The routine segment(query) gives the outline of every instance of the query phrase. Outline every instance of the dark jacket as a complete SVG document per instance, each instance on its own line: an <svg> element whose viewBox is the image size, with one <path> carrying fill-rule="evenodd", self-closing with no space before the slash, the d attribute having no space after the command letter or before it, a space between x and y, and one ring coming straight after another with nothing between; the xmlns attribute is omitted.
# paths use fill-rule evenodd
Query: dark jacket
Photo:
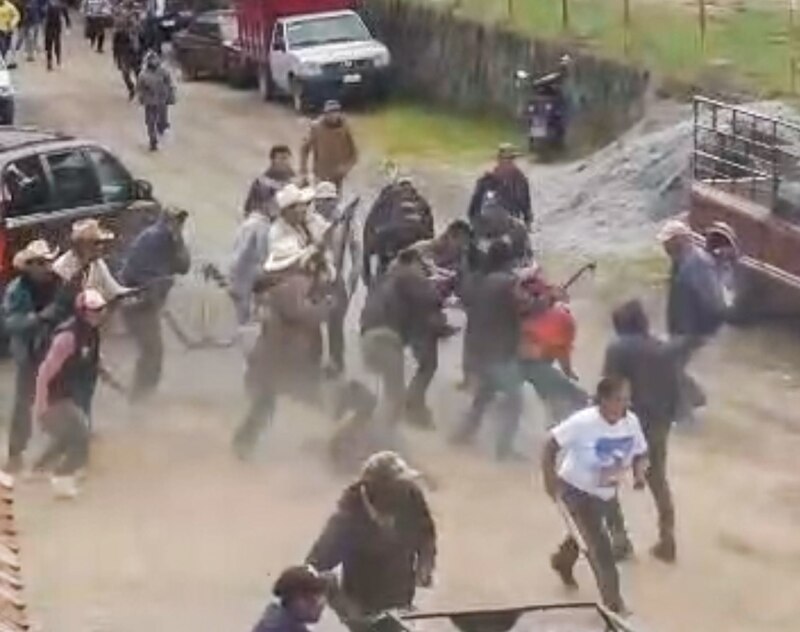
<svg viewBox="0 0 800 632"><path fill-rule="evenodd" d="M442 299L433 282L418 271L399 266L392 270L377 284L369 292L361 316L361 333L378 328L387 328L397 333L405 345L415 341L441 337L446 329L446 318L442 310Z"/></svg>
<svg viewBox="0 0 800 632"><path fill-rule="evenodd" d="M475 237L474 243L476 250L474 262L478 267L483 266L487 254L492 244L499 240L505 241L510 245L512 258L520 264L533 256L528 230L522 222L506 213L493 213L488 215L480 215L474 218L472 223Z"/></svg>
<svg viewBox="0 0 800 632"><path fill-rule="evenodd" d="M423 493L416 484L407 481L402 488L402 494L395 503L395 528L381 528L371 518L362 500L361 483L355 483L345 490L334 513L308 555L307 562L322 572L342 566L342 587L345 595L367 614L411 606L416 586L416 570L419 563L432 568L436 553L436 535L435 526Z"/></svg>
<svg viewBox="0 0 800 632"><path fill-rule="evenodd" d="M669 333L674 336L706 337L715 334L722 324L724 317L724 307L721 288L714 261L710 254L695 246L691 246L689 251L673 266L670 279L667 312L667 325Z"/></svg>
<svg viewBox="0 0 800 632"><path fill-rule="evenodd" d="M67 6L60 0L49 0L44 10L44 28L47 33L54 34L60 34L64 25L70 27L70 20Z"/></svg>
<svg viewBox="0 0 800 632"><path fill-rule="evenodd" d="M74 317L57 328L54 334L54 339L60 332L71 332L74 337L75 345L74 351L66 360L59 371L51 380L48 392L48 404L52 406L65 400L71 401L88 414L91 409L91 403L99 374L100 362L100 335L98 329L77 318Z"/></svg>
<svg viewBox="0 0 800 632"><path fill-rule="evenodd" d="M477 182L469 205L468 216L471 222L480 215L487 193L494 192L502 205L512 216L529 225L533 219L528 179L520 169L515 167L507 173L501 174L496 170L486 173Z"/></svg>
<svg viewBox="0 0 800 632"><path fill-rule="evenodd" d="M7 286L3 299L3 325L10 338L10 346L13 357L18 364L37 363L44 353L51 334L56 325L68 317L71 307L68 300L62 295L58 278L54 276L52 282L44 284L34 284L26 275L20 275Z"/></svg>
<svg viewBox="0 0 800 632"><path fill-rule="evenodd" d="M308 632L308 628L291 615L280 603L270 603L266 609L261 618L253 629L253 632Z"/></svg>
<svg viewBox="0 0 800 632"><path fill-rule="evenodd" d="M132 71L138 73L141 67L143 52L140 46L138 35L131 29L120 29L114 31L112 45L113 57L118 68L123 72Z"/></svg>
<svg viewBox="0 0 800 632"><path fill-rule="evenodd" d="M120 279L125 286L139 288L147 288L141 300L149 306L162 307L174 283L173 276L188 274L191 263L191 258L182 235L173 232L165 220L161 219L143 230L133 241L129 247L120 274Z"/></svg>
<svg viewBox="0 0 800 632"><path fill-rule="evenodd" d="M500 363L508 362L516 358L519 342L522 309L517 280L511 272L500 271L487 274L476 274L464 285L462 298L467 316L467 325L465 335L465 352L469 355L472 369L479 370Z"/></svg>
<svg viewBox="0 0 800 632"><path fill-rule="evenodd" d="M434 235L434 224L432 211L427 200L414 189L405 188L397 184L390 184L383 189L371 208L364 225L363 240L363 255L364 259L362 269L365 285L369 286L372 281L371 256L378 256L384 269L401 251L423 240L432 239Z"/></svg>
<svg viewBox="0 0 800 632"><path fill-rule="evenodd" d="M279 190L294 179L295 175L294 171L290 170L287 172L280 171L271 167L252 182L245 202L244 209L246 215L256 211L266 212L270 216L269 209L270 205L274 205L274 197Z"/></svg>
<svg viewBox="0 0 800 632"><path fill-rule="evenodd" d="M623 377L631 384L633 410L639 418L645 431L653 424L671 424L675 418L679 393L679 356L681 352L679 345L662 341L650 335L621 335L609 345L606 351L603 375Z"/></svg>

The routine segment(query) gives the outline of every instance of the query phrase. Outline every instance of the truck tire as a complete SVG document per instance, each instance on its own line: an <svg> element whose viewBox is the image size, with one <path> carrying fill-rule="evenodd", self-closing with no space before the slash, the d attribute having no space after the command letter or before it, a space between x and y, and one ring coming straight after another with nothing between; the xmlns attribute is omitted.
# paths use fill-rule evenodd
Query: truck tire
<svg viewBox="0 0 800 632"><path fill-rule="evenodd" d="M275 97L275 87L268 65L259 69L258 74L258 87L259 93L263 101L267 102L273 100Z"/></svg>
<svg viewBox="0 0 800 632"><path fill-rule="evenodd" d="M293 78L290 81L290 89L293 108L297 114L304 115L308 113L310 109L310 106L303 87L302 83Z"/></svg>

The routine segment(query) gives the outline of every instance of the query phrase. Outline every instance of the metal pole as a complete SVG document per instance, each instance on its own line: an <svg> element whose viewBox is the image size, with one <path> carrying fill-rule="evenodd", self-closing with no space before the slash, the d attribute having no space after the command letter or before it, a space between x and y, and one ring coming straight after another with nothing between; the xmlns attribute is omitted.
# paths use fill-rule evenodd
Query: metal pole
<svg viewBox="0 0 800 632"><path fill-rule="evenodd" d="M698 0L699 4L699 19L700 37L701 49L705 52L706 33L707 25L707 21L706 0Z"/></svg>
<svg viewBox="0 0 800 632"><path fill-rule="evenodd" d="M631 20L631 13L630 0L623 0L623 11L624 33L624 53L626 57L629 56L630 50Z"/></svg>

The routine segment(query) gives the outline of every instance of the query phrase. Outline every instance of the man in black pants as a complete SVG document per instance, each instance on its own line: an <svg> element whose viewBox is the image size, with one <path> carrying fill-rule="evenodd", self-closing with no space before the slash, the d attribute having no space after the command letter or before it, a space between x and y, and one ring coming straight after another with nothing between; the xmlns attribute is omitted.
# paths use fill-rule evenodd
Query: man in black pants
<svg viewBox="0 0 800 632"><path fill-rule="evenodd" d="M554 428L545 446L542 464L545 489L550 497L564 507L569 516L569 534L551 560L551 565L567 587L576 587L573 570L580 553L577 535L584 542L588 559L596 578L603 602L613 612L624 614L626 610L620 591L619 578L606 521L623 475L632 469L636 489L644 488L647 465L647 444L636 416L628 411L630 403L630 385L622 378L606 377L598 385L596 397L597 405L578 412Z"/></svg>
<svg viewBox="0 0 800 632"><path fill-rule="evenodd" d="M675 562L676 550L674 533L675 514L671 491L667 478L667 447L670 430L678 408L681 348L677 344L664 342L650 334L648 319L640 302L635 299L619 307L613 314L613 324L618 337L609 346L606 353L604 374L625 378L631 385L633 410L640 420L649 448L650 467L647 473L647 481L657 506L660 541L650 550L654 557L666 562ZM632 555L632 546L628 537L619 503L616 502L608 521L614 539L615 553L619 560Z"/></svg>
<svg viewBox="0 0 800 632"><path fill-rule="evenodd" d="M70 25L68 10L65 4L60 0L49 0L45 12L44 25L46 58L47 62L47 69L52 71L54 58L59 67L61 64L62 54L61 39L64 26L69 27Z"/></svg>

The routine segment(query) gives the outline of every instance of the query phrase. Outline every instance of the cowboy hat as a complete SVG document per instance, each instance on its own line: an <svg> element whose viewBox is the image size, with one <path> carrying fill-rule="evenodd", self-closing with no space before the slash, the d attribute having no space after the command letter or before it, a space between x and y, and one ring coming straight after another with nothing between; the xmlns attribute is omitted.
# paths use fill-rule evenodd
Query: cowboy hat
<svg viewBox="0 0 800 632"><path fill-rule="evenodd" d="M91 241L95 242L110 241L114 239L114 233L110 231L103 229L100 225L97 219L89 218L74 222L71 231L71 237L72 241Z"/></svg>
<svg viewBox="0 0 800 632"><path fill-rule="evenodd" d="M39 239L28 243L25 248L15 254L12 263L14 268L18 270L22 270L27 267L31 261L38 260L53 261L57 255L57 250L51 250L48 244L45 240Z"/></svg>
<svg viewBox="0 0 800 632"><path fill-rule="evenodd" d="M283 211L294 206L301 204L309 204L314 198L314 190L310 188L301 188L294 184L288 184L281 189L276 195L276 202L280 211Z"/></svg>
<svg viewBox="0 0 800 632"><path fill-rule="evenodd" d="M338 199L339 195L336 185L327 181L321 181L316 185L315 192L315 198L319 200L332 199Z"/></svg>

